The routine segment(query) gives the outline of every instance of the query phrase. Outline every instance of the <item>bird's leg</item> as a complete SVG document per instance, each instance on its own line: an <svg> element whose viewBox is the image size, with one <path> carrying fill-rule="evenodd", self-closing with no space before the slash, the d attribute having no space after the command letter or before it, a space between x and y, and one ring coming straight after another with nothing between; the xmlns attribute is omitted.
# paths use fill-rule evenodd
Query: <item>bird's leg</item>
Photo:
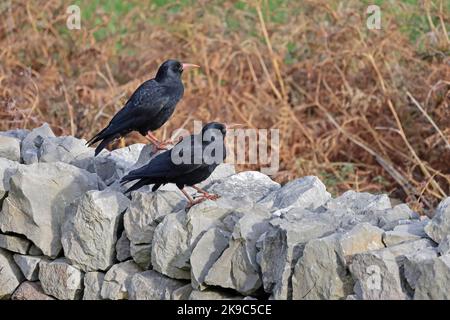
<svg viewBox="0 0 450 320"><path fill-rule="evenodd" d="M203 198L206 199L213 200L217 200L220 196L216 194L211 194L204 190L199 187L195 186L192 186L194 189L201 193Z"/></svg>
<svg viewBox="0 0 450 320"><path fill-rule="evenodd" d="M200 203L206 200L206 198L201 198L194 200L192 198L184 189L180 189L183 194L185 195L189 202L186 208L188 209L195 205L196 204Z"/></svg>
<svg viewBox="0 0 450 320"><path fill-rule="evenodd" d="M157 150L166 150L168 149L165 142L161 142L155 137L151 131L148 131L147 135L145 137L155 146Z"/></svg>

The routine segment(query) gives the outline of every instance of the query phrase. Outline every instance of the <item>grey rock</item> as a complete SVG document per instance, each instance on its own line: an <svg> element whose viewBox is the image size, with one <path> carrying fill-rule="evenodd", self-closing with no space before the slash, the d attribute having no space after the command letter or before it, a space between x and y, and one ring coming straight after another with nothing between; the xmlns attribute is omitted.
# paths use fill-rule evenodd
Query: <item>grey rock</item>
<svg viewBox="0 0 450 320"><path fill-rule="evenodd" d="M408 233L412 235L414 235L420 238L428 238L428 237L425 231L425 227L429 224L430 220L426 219L424 220L417 220L411 221L411 223L399 225L395 227L394 227L393 231Z"/></svg>
<svg viewBox="0 0 450 320"><path fill-rule="evenodd" d="M155 270L169 277L177 279L190 279L190 270L189 265L190 247L188 243L188 233L186 229L186 214L184 210L179 211L179 212L166 215L161 223L155 229L152 243L151 262Z"/></svg>
<svg viewBox="0 0 450 320"><path fill-rule="evenodd" d="M442 255L445 255L450 254L450 235L447 235L439 244L438 249L437 247L438 252Z"/></svg>
<svg viewBox="0 0 450 320"><path fill-rule="evenodd" d="M293 212L291 210L289 215L271 220L269 230L262 235L257 244L259 251L257 255L257 261L261 268L264 290L272 294L272 299L288 299L292 297L292 289L291 276L296 263L301 256L305 245L309 240L331 234L336 230L336 223L328 213L322 214L305 210L297 210Z"/></svg>
<svg viewBox="0 0 450 320"><path fill-rule="evenodd" d="M10 186L9 182L11 177L12 176L16 173L18 169L21 165L17 162L1 158L0 159L0 210L4 196L8 193Z"/></svg>
<svg viewBox="0 0 450 320"><path fill-rule="evenodd" d="M103 180L106 185L110 185L116 181L120 180L121 177L125 175L136 162L145 144L134 144L123 148L116 149L111 152L106 151L102 151L98 156L94 158L94 165L96 174Z"/></svg>
<svg viewBox="0 0 450 320"><path fill-rule="evenodd" d="M8 159L14 161L20 161L20 143L21 143L20 139L12 137L0 135L0 158L3 158Z"/></svg>
<svg viewBox="0 0 450 320"><path fill-rule="evenodd" d="M20 142L22 142L25 137L30 133L30 130L26 129L14 129L12 130L0 132L0 136L2 136L11 137L19 139Z"/></svg>
<svg viewBox="0 0 450 320"><path fill-rule="evenodd" d="M36 246L33 244L32 244L28 252L28 255L33 256L42 256L43 254L42 250L41 250Z"/></svg>
<svg viewBox="0 0 450 320"><path fill-rule="evenodd" d="M211 185L217 182L222 181L231 176L235 174L236 174L236 172L234 164L224 163L220 163L215 169L209 177L204 181L196 185L202 188L206 188L206 189Z"/></svg>
<svg viewBox="0 0 450 320"><path fill-rule="evenodd" d="M154 232L156 227L166 215L180 210L184 208L186 201L179 192L165 191L147 192L136 191L132 193L132 200L127 210L124 215L124 226L128 237L133 244L150 244L152 241Z"/></svg>
<svg viewBox="0 0 450 320"><path fill-rule="evenodd" d="M14 291L20 284L24 279L23 275L17 266L14 262L12 254L6 250L0 249L0 299L6 299L10 298Z"/></svg>
<svg viewBox="0 0 450 320"><path fill-rule="evenodd" d="M350 210L356 214L365 214L376 211L382 210L391 209L391 204L389 199L387 195L383 194L379 195L373 195L369 193L361 192L356 192L351 190L346 192L340 196L334 199L329 200L324 206L328 210L332 211L339 210Z"/></svg>
<svg viewBox="0 0 450 320"><path fill-rule="evenodd" d="M142 272L142 269L132 261L127 261L115 265L111 267L106 274L104 278L103 284L101 290L101 296L103 299L116 300L121 300L128 299L129 295L129 288L131 279L134 274Z"/></svg>
<svg viewBox="0 0 450 320"><path fill-rule="evenodd" d="M137 265L138 265L144 270L148 270L151 266L151 257L152 245L150 244L133 244L133 242L130 246L130 252L131 256Z"/></svg>
<svg viewBox="0 0 450 320"><path fill-rule="evenodd" d="M66 206L89 190L98 188L97 179L95 175L83 170L64 163L57 163L39 163L26 166L20 166L15 174L11 177L9 195L4 201L0 218L0 228L5 232L12 232L24 235L43 251L46 256L56 257L62 249L61 240L61 227Z"/></svg>
<svg viewBox="0 0 450 320"><path fill-rule="evenodd" d="M307 176L302 178L291 181L272 194L269 198L273 198L273 207L278 209L290 207L290 206L308 209L315 209L326 203L331 197L330 193L327 192L324 184L315 176ZM264 198L263 202L268 201Z"/></svg>
<svg viewBox="0 0 450 320"><path fill-rule="evenodd" d="M450 255L444 255L430 260L426 260L420 264L420 276L416 284L414 296L415 300L450 300Z"/></svg>
<svg viewBox="0 0 450 320"><path fill-rule="evenodd" d="M85 274L84 281L84 289L83 300L100 300L102 299L101 295L101 291L105 276L105 274L101 272L88 272Z"/></svg>
<svg viewBox="0 0 450 320"><path fill-rule="evenodd" d="M55 136L49 125L45 122L42 126L34 129L23 139L21 146L21 157L25 164L30 164L38 162L38 153L44 138L47 137L55 137Z"/></svg>
<svg viewBox="0 0 450 320"><path fill-rule="evenodd" d="M81 298L83 290L83 280L84 274L77 268L69 264L66 259L58 259L50 262L42 260L39 264L39 279L45 293L61 300L75 300Z"/></svg>
<svg viewBox="0 0 450 320"><path fill-rule="evenodd" d="M386 231L383 235L383 243L388 247L401 243L420 239L420 236L407 232L403 231L398 231L392 230L394 231Z"/></svg>
<svg viewBox="0 0 450 320"><path fill-rule="evenodd" d="M418 219L418 215L410 209L408 205L404 204L399 204L391 209L387 209L380 212L380 215L378 225L380 227L387 231L392 229L393 227L397 225L402 221L413 219Z"/></svg>
<svg viewBox="0 0 450 320"><path fill-rule="evenodd" d="M425 231L429 237L435 241L435 242L440 243L446 236L450 234L450 197L447 198L440 202L440 203L435 211L434 215L430 223L425 227Z"/></svg>
<svg viewBox="0 0 450 320"><path fill-rule="evenodd" d="M403 269L404 277L409 287L414 290L424 268L421 268L421 264L428 260L432 260L438 256L436 249L431 247L427 247L409 254L406 254L404 260L403 265Z"/></svg>
<svg viewBox="0 0 450 320"><path fill-rule="evenodd" d="M343 234L339 240L341 251L348 263L355 254L378 249L385 248L382 240L383 230L368 223L361 223L352 228L351 230Z"/></svg>
<svg viewBox="0 0 450 320"><path fill-rule="evenodd" d="M169 300L173 299L173 295L174 291L183 287L186 283L181 281L175 280L167 277L155 271L151 270L136 274L131 278L130 288L129 290L130 296L130 300Z"/></svg>
<svg viewBox="0 0 450 320"><path fill-rule="evenodd" d="M193 290L193 288L191 284L187 284L183 286L176 289L172 292L172 299L175 300L188 300L189 297Z"/></svg>
<svg viewBox="0 0 450 320"><path fill-rule="evenodd" d="M40 283L41 282L35 282L25 281L19 286L11 297L11 300L55 300L54 298L45 294Z"/></svg>
<svg viewBox="0 0 450 320"><path fill-rule="evenodd" d="M106 270L115 263L116 256L115 245L117 241L118 229L121 223L122 214L126 209L129 204L129 199L122 194L114 191L105 190L101 191L88 191L79 201L75 209L69 214L62 227L62 243L66 257L85 271Z"/></svg>
<svg viewBox="0 0 450 320"><path fill-rule="evenodd" d="M230 293L211 289L207 289L203 291L193 290L189 296L188 300L242 300L243 298L242 296L230 294Z"/></svg>
<svg viewBox="0 0 450 320"><path fill-rule="evenodd" d="M245 210L236 212L231 216L226 217L235 219L232 236L229 246L209 270L205 279L205 284L234 289L244 295L248 295L254 293L262 286L261 271L259 266L256 260L257 252L256 244L261 235L268 230L270 213L266 210L253 208L250 212Z"/></svg>
<svg viewBox="0 0 450 320"><path fill-rule="evenodd" d="M358 299L371 300L401 300L407 298L402 289L399 268L397 264L395 256L387 249L355 254L349 268L352 275L356 282L354 290Z"/></svg>
<svg viewBox="0 0 450 320"><path fill-rule="evenodd" d="M267 176L259 172L253 171L245 171L231 176L226 179L213 184L209 187L208 191L219 195L223 197L229 198L237 201L254 203L259 201L271 193L279 189L280 185L272 180Z"/></svg>
<svg viewBox="0 0 450 320"><path fill-rule="evenodd" d="M227 247L231 234L219 228L211 228L205 232L197 243L190 256L192 287L201 290L205 288L204 281L209 271L213 265L219 258ZM223 277L229 277L229 274L224 274Z"/></svg>
<svg viewBox="0 0 450 320"><path fill-rule="evenodd" d="M131 258L130 244L130 240L128 238L126 234L126 231L123 231L121 235L116 244L116 257L118 261L122 262Z"/></svg>
<svg viewBox="0 0 450 320"><path fill-rule="evenodd" d="M25 254L27 253L31 245L31 243L29 240L13 235L0 234L0 248L1 248L14 252L18 253Z"/></svg>
<svg viewBox="0 0 450 320"><path fill-rule="evenodd" d="M305 247L302 256L297 263L292 278L293 299L298 300L315 300L319 299L324 300L331 300L344 299L353 292L353 282L351 276L347 270L345 259L340 249L339 234L334 234L318 239L314 239L308 242Z"/></svg>
<svg viewBox="0 0 450 320"><path fill-rule="evenodd" d="M40 257L24 255L14 254L13 258L16 263L27 280L32 281L36 281L38 280L39 270L39 263L44 259L45 261L45 257Z"/></svg>

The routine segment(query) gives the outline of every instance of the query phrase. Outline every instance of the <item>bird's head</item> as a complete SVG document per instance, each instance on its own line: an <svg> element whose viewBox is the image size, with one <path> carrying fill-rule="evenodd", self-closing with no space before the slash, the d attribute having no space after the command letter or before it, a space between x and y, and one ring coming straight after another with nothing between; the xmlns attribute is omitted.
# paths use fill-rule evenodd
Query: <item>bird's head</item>
<svg viewBox="0 0 450 320"><path fill-rule="evenodd" d="M182 63L176 60L166 60L159 68L157 74L155 78L157 81L161 81L168 78L180 78L183 71L188 69L195 68L199 68L199 66L194 64L186 63Z"/></svg>

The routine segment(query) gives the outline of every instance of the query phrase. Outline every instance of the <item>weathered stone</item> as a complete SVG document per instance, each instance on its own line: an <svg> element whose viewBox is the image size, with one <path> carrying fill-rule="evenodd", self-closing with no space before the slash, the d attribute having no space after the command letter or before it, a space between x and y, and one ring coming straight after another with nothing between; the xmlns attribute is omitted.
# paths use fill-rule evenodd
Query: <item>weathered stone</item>
<svg viewBox="0 0 450 320"><path fill-rule="evenodd" d="M193 288L191 284L187 284L183 286L176 289L172 292L172 299L175 300L188 300L189 297L193 290Z"/></svg>
<svg viewBox="0 0 450 320"><path fill-rule="evenodd" d="M224 163L222 163L218 165L207 179L196 185L202 188L207 188L214 183L225 180L225 178L227 178L235 174L236 174L235 168L234 164Z"/></svg>
<svg viewBox="0 0 450 320"><path fill-rule="evenodd" d="M424 220L414 220L410 222L412 223L397 225L399 226L394 227L393 231L407 233L414 235L420 238L428 238L428 237L424 229L429 222L430 222L429 218Z"/></svg>
<svg viewBox="0 0 450 320"><path fill-rule="evenodd" d="M120 180L121 177L124 176L138 159L144 144L135 144L122 148L116 149L111 152L106 151L102 151L98 156L94 158L94 165L96 174L104 181L106 185L110 185L116 181Z"/></svg>
<svg viewBox="0 0 450 320"><path fill-rule="evenodd" d="M209 289L207 289L203 291L193 290L189 296L188 300L242 300L243 296L233 295L227 292L223 292L215 290Z"/></svg>
<svg viewBox="0 0 450 320"><path fill-rule="evenodd" d="M302 178L291 181L273 193L267 198L262 201L263 202L269 201L269 198L272 198L273 206L275 208L286 208L291 206L308 209L315 209L326 203L332 196L327 192L324 184L315 176L307 176Z"/></svg>
<svg viewBox="0 0 450 320"><path fill-rule="evenodd" d="M21 143L20 139L14 138L15 137L4 136L0 135L0 158L3 158L8 159L14 161L20 161L20 143Z"/></svg>
<svg viewBox="0 0 450 320"><path fill-rule="evenodd" d="M133 242L130 246L130 252L131 256L137 265L138 265L144 270L148 270L151 266L151 257L152 245L150 244L133 244Z"/></svg>
<svg viewBox="0 0 450 320"><path fill-rule="evenodd" d="M197 243L191 254L190 258L191 272L192 286L197 289L201 290L205 288L204 283L205 278L213 265L222 254L224 250L228 247L228 244L231 234L219 228L211 228L205 232ZM229 274L224 274L223 277L229 277Z"/></svg>
<svg viewBox="0 0 450 320"><path fill-rule="evenodd" d="M155 271L151 270L136 274L131 278L129 293L130 295L130 300L169 300L173 299L173 295L174 291L183 287L187 283L176 280L167 277Z"/></svg>
<svg viewBox="0 0 450 320"><path fill-rule="evenodd" d="M129 294L128 291L130 284L131 279L134 274L142 272L142 269L138 266L132 261L127 261L115 265L111 267L106 274L104 278L103 284L101 290L101 297L104 299L115 300L119 300L128 299Z"/></svg>
<svg viewBox="0 0 450 320"><path fill-rule="evenodd" d="M0 159L0 210L4 198L6 194L9 190L10 186L9 182L12 175L13 176L17 171L17 170L21 165L17 162L1 158Z"/></svg>
<svg viewBox="0 0 450 320"><path fill-rule="evenodd" d="M161 223L155 229L152 243L151 262L155 270L169 277L177 279L190 279L189 259L190 251L190 247L188 243L188 233L186 229L186 214L184 210L179 211L179 212L166 215Z"/></svg>
<svg viewBox="0 0 450 320"><path fill-rule="evenodd" d="M122 194L114 191L105 190L101 191L88 191L79 201L73 212L67 214L68 218L64 222L62 230L62 243L66 257L85 271L105 270L115 263L116 255L115 246L117 239L118 229L121 223L122 214L126 209L129 203L129 199Z"/></svg>
<svg viewBox="0 0 450 320"><path fill-rule="evenodd" d="M348 272L346 267L346 263L341 251L339 243L340 234L334 234L320 239L314 239L308 242L305 247L302 256L296 264L292 280L293 299L300 300L318 300L316 299L328 300L345 299L353 290L353 282L351 276Z"/></svg>
<svg viewBox="0 0 450 320"><path fill-rule="evenodd" d="M272 294L272 299L287 299L292 297L292 284L290 281L292 273L296 263L301 256L305 245L309 240L331 234L336 230L336 225L333 217L326 213L322 214L305 210L291 210L289 214L284 217L278 218L271 220L269 230L261 236L257 244L260 249L257 255L257 260L261 268L264 290Z"/></svg>
<svg viewBox="0 0 450 320"><path fill-rule="evenodd" d="M387 249L380 250L363 253L359 253L354 255L350 268L352 275L356 282L354 289L356 295L358 299L371 300L392 300L405 299L406 296L402 289L399 270L395 256Z"/></svg>
<svg viewBox="0 0 450 320"><path fill-rule="evenodd" d="M425 230L426 234L437 243L440 243L446 236L450 234L450 196L442 201L440 203L435 211L434 215L430 223L426 225Z"/></svg>
<svg viewBox="0 0 450 320"><path fill-rule="evenodd" d="M73 300L81 298L83 290L83 280L84 274L77 268L69 264L66 259L58 259L51 262L42 260L39 264L39 279L45 293L61 300Z"/></svg>
<svg viewBox="0 0 450 320"><path fill-rule="evenodd" d="M42 126L34 129L23 139L21 146L21 157L25 164L30 164L38 162L38 152L41 145L43 141L43 138L48 137L55 137L53 132L47 123L44 123Z"/></svg>
<svg viewBox="0 0 450 320"><path fill-rule="evenodd" d="M280 185L272 180L267 176L259 172L253 171L246 171L233 175L222 181L212 184L208 190L209 192L213 193L242 202L248 202L253 203L261 200L269 194L279 189Z"/></svg>
<svg viewBox="0 0 450 320"><path fill-rule="evenodd" d="M403 231L398 231L392 230L394 231L386 231L383 235L383 243L388 247L399 244L404 242L416 240L420 239L420 236L407 232Z"/></svg>
<svg viewBox="0 0 450 320"><path fill-rule="evenodd" d="M150 244L152 241L154 232L156 227L166 215L180 210L184 208L187 200L183 199L183 195L178 192L164 191L151 192L147 193L139 191L132 192L132 199L130 204L124 215L124 226L128 237L133 244Z"/></svg>
<svg viewBox="0 0 450 320"><path fill-rule="evenodd" d="M391 230L402 221L413 219L417 219L418 215L414 212L405 204L400 204L390 209L385 209L387 210L380 211L379 218L378 226L382 228L387 231Z"/></svg>
<svg viewBox="0 0 450 320"><path fill-rule="evenodd" d="M46 259L44 257L40 257L24 255L14 254L13 258L16 263L27 280L32 281L36 281L38 280L39 270L39 263L44 259Z"/></svg>
<svg viewBox="0 0 450 320"><path fill-rule="evenodd" d="M428 260L432 260L438 256L437 251L435 248L428 247L417 251L410 254L406 254L404 259L403 266L403 272L407 283L413 291L416 287L417 282L420 277L422 271L421 264Z"/></svg>
<svg viewBox="0 0 450 320"><path fill-rule="evenodd" d="M324 206L327 210L335 211L333 210L350 210L356 214L368 214L366 213L382 210L391 209L391 204L389 199L387 195L383 194L379 195L373 195L369 193L361 192L356 192L351 190L346 192L340 196L334 199L329 200Z"/></svg>
<svg viewBox="0 0 450 320"><path fill-rule="evenodd" d="M24 279L23 275L17 266L14 262L12 254L9 252L0 248L0 300L9 298Z"/></svg>
<svg viewBox="0 0 450 320"><path fill-rule="evenodd" d="M11 300L55 300L54 298L45 294L40 284L40 282L35 282L25 281L19 286L11 297Z"/></svg>
<svg viewBox="0 0 450 320"><path fill-rule="evenodd" d="M25 254L27 253L32 243L28 240L17 236L12 235L0 234L0 248L1 248L14 252L18 253Z"/></svg>
<svg viewBox="0 0 450 320"><path fill-rule="evenodd" d="M265 210L259 210L254 208L250 211L238 211L227 217L227 219L237 220L234 224L232 238L228 247L209 270L205 279L205 284L234 289L239 292L245 295L251 294L258 290L262 284L260 268L256 260L257 252L256 245L257 241L261 235L268 230L269 226L268 218L270 217L270 213Z"/></svg>
<svg viewBox="0 0 450 320"><path fill-rule="evenodd" d="M342 253L346 260L350 261L353 255L364 252L384 248L384 245L382 241L383 230L368 223L364 223L354 226L350 231L343 234L339 241Z"/></svg>
<svg viewBox="0 0 450 320"><path fill-rule="evenodd" d="M5 232L12 232L23 234L42 250L45 255L55 258L61 250L61 227L66 206L89 190L98 188L97 179L94 174L67 164L58 162L59 163L39 163L26 166L20 166L10 180L10 188L8 197L4 200L0 220L0 228Z"/></svg>
<svg viewBox="0 0 450 320"><path fill-rule="evenodd" d="M131 258L130 246L130 242L126 234L126 231L123 231L121 236L118 240L116 244L116 257L118 261L122 262Z"/></svg>
<svg viewBox="0 0 450 320"><path fill-rule="evenodd" d="M438 252L442 255L445 255L450 254L450 235L447 235L439 244L438 249L437 247Z"/></svg>
<svg viewBox="0 0 450 320"><path fill-rule="evenodd" d="M414 295L414 299L419 300L450 300L450 255L443 255L443 256L430 260L426 260L419 265L420 271L420 276L417 281Z"/></svg>
<svg viewBox="0 0 450 320"><path fill-rule="evenodd" d="M100 300L102 299L101 295L101 291L105 276L105 274L101 272L88 272L85 274L84 281L84 289L83 300Z"/></svg>
<svg viewBox="0 0 450 320"><path fill-rule="evenodd" d="M42 250L41 250L35 245L33 243L28 251L28 255L33 256L42 256L43 254Z"/></svg>
<svg viewBox="0 0 450 320"><path fill-rule="evenodd" d="M0 136L2 136L11 137L19 139L20 142L22 142L25 137L30 133L30 130L26 129L14 129L12 130L0 132Z"/></svg>

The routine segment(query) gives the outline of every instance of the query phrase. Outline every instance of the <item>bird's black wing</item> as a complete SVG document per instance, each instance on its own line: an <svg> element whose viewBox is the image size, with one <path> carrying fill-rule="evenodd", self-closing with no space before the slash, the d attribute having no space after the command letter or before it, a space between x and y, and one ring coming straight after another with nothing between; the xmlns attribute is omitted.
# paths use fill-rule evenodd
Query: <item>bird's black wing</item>
<svg viewBox="0 0 450 320"><path fill-rule="evenodd" d="M106 128L101 131L88 142L89 146L103 139L107 139L138 128L144 122L149 121L158 114L161 110L170 100L170 95L168 92L168 87L161 85L153 79L151 79L143 83L131 96L123 108L116 113Z"/></svg>

